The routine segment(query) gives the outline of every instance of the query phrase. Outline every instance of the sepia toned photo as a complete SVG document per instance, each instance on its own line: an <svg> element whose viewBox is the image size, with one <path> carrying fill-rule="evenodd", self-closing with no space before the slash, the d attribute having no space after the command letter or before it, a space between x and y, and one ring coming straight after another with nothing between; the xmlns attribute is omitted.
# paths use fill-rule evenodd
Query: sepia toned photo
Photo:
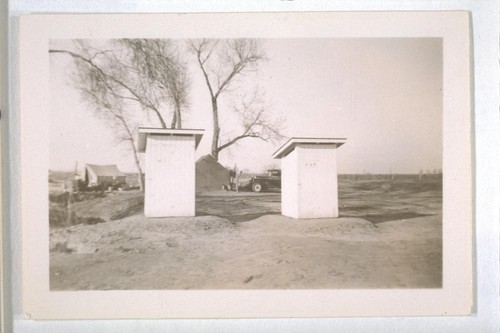
<svg viewBox="0 0 500 333"><path fill-rule="evenodd" d="M21 52L25 57L21 67L23 204L23 293L26 312L37 318L166 318L297 317L461 314L470 312L471 265L470 96L467 39L467 15L437 13L377 15L365 13L293 14L261 14L61 16L30 16L21 21ZM439 18L449 23L422 32L422 27ZM73 30L60 31L55 23L41 28L48 18ZM128 304L109 313L109 304ZM363 23L373 18L372 30Z"/></svg>
<svg viewBox="0 0 500 333"><path fill-rule="evenodd" d="M50 167L49 172L50 290L185 289L438 288L442 286L442 44L440 38L390 38L372 39L183 39L50 40Z"/></svg>

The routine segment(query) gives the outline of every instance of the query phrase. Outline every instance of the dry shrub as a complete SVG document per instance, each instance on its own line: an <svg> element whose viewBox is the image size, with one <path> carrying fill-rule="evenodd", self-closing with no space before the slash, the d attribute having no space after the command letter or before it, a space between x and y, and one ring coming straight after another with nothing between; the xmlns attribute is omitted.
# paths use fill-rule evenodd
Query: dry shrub
<svg viewBox="0 0 500 333"><path fill-rule="evenodd" d="M110 220L115 220L122 219L134 215L143 211L144 203L144 199L141 195L141 197L135 197L129 198L122 203L114 213L110 216Z"/></svg>
<svg viewBox="0 0 500 333"><path fill-rule="evenodd" d="M58 203L50 202L49 209L49 227L65 227L73 225L78 224L78 220L76 215L73 211L69 212L66 206Z"/></svg>
<svg viewBox="0 0 500 333"><path fill-rule="evenodd" d="M50 194L49 219L50 227L65 227L78 224L83 224L90 225L115 220L122 219L142 212L143 208L144 198L142 193L122 192L107 193L97 192L83 192L75 193L70 199L67 193ZM71 203L70 209L67 209L69 200Z"/></svg>

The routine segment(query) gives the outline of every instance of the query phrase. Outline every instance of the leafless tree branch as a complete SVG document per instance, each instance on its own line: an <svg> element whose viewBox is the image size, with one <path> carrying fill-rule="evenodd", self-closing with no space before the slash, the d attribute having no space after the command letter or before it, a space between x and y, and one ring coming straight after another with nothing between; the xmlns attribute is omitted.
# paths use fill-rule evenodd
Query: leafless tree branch
<svg viewBox="0 0 500 333"><path fill-rule="evenodd" d="M266 59L258 41L250 39L230 39L222 41L201 39L203 40L192 40L188 42L188 46L194 54L206 85L209 93L212 107L212 114L213 130L211 155L218 160L219 152L235 144L240 140L249 137L258 138L267 141L270 136L266 133L279 132L275 129L266 129L271 125L263 123L261 118L264 109L256 113L252 113L253 118L250 120L242 117L243 133L237 136L223 144L220 144L219 103L219 99L222 94L228 91L230 87L236 85L237 78L243 77L245 73L257 70L259 63ZM258 130L264 130L263 134Z"/></svg>
<svg viewBox="0 0 500 333"><path fill-rule="evenodd" d="M129 39L108 43L109 49L96 48L81 39L76 41L77 50L59 49L52 49L48 51L52 54L64 54L72 57L76 68L74 79L76 87L80 90L82 96L96 112L98 116L107 120L117 139L128 142L133 153L135 163L140 175L142 185L142 174L134 138L133 127L133 118L127 109L134 110L137 105L143 110L152 112L163 129L167 126L161 111L162 106L170 106L173 110L171 127L176 128L182 128L181 112L188 104L189 81L185 64L181 62L172 41L166 40Z"/></svg>

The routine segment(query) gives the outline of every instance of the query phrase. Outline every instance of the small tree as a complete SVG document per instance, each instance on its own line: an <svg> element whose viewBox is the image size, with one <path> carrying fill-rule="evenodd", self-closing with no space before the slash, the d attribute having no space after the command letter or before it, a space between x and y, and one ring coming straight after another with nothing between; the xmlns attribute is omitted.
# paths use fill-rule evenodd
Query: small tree
<svg viewBox="0 0 500 333"><path fill-rule="evenodd" d="M189 41L189 47L194 54L208 91L211 104L213 131L211 150L211 154L217 161L220 152L245 138L253 137L267 141L273 139L281 138L280 130L284 120L272 121L269 116L260 95L255 93L249 98L241 91L242 87L237 85L239 79L248 73L257 70L261 62L265 60L265 56L259 41L252 39L238 39L216 40L203 39ZM221 144L220 111L220 98L224 93L236 88L240 88L240 100L234 104L232 109L238 113L242 124L241 132Z"/></svg>
<svg viewBox="0 0 500 333"><path fill-rule="evenodd" d="M106 49L94 47L87 42L81 41L76 42L77 50L53 49L48 50L52 54L63 54L72 56L76 70L73 78L76 88L81 92L82 96L96 113L98 117L105 120L109 125L117 139L127 142L133 153L134 162L139 173L140 187L144 189L144 182L135 141L134 130L137 126L137 106L144 111L153 113L161 127L167 127L164 117L165 103L174 107L171 125L175 128L181 128L181 109L187 105L187 92L189 85L184 65L178 61L172 42L167 40L120 40L108 43Z"/></svg>
<svg viewBox="0 0 500 333"><path fill-rule="evenodd" d="M171 128L182 128L182 110L188 106L188 90L190 83L187 73L186 64L182 61L178 51L173 42L169 40L149 39L125 39L120 42L131 50L131 56L134 67L138 69L138 74L147 84L148 89L157 89L156 94L160 96L166 96L174 111L171 123Z"/></svg>

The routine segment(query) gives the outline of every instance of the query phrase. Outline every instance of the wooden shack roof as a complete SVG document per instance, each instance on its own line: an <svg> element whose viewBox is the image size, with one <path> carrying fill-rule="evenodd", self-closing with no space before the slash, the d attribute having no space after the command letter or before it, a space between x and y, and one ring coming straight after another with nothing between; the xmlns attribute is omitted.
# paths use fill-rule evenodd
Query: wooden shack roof
<svg viewBox="0 0 500 333"><path fill-rule="evenodd" d="M116 165L101 165L85 164L85 168L92 171L93 172L98 176L104 177L105 176L110 176L114 177L119 176L124 176L124 174L120 171Z"/></svg>
<svg viewBox="0 0 500 333"><path fill-rule="evenodd" d="M280 159L286 156L294 150L297 145L304 144L330 145L335 145L337 148L346 142L346 138L312 138L296 137L292 137L280 148L271 156L276 159Z"/></svg>
<svg viewBox="0 0 500 333"><path fill-rule="evenodd" d="M175 136L194 136L195 140L195 149L199 144L205 130L199 129L172 129L158 128L140 127L138 135L138 152L145 152L146 148L147 136L150 134L158 135Z"/></svg>

